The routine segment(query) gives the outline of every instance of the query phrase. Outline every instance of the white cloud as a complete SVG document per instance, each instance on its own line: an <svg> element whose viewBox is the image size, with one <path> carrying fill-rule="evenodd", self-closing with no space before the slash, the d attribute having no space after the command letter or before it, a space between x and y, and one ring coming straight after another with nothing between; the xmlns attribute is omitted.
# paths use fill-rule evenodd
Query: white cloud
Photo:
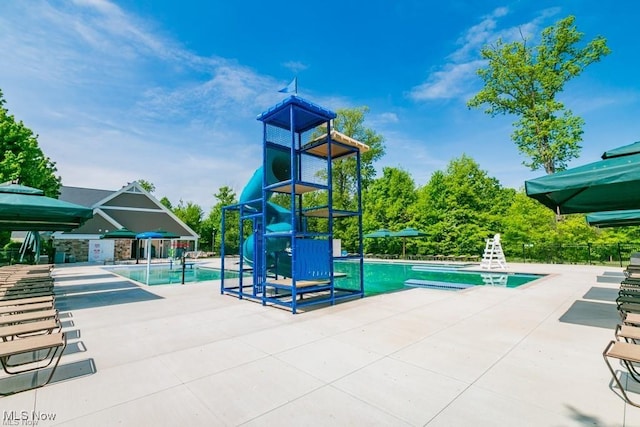
<svg viewBox="0 0 640 427"><path fill-rule="evenodd" d="M231 59L198 56L156 30L154 24L128 14L113 3L102 0L76 0L71 3L29 2L1 2L0 7L0 49L12 52L12 58L0 67L0 80L9 111L39 134L40 148L56 163L64 185L116 189L135 179L143 178L155 183L158 197L167 196L173 202L180 200L197 202L207 211L215 202L212 195L223 185L229 185L239 193L254 170L261 162L261 129L255 115L281 99L277 91L279 83L270 76L261 75Z"/></svg>
<svg viewBox="0 0 640 427"><path fill-rule="evenodd" d="M487 15L482 17L481 21L464 32L456 43L461 46L448 56L449 62L437 68L429 74L425 82L413 87L408 93L409 98L418 101L424 101L442 99L467 98L475 79L475 71L485 63L480 57L479 51L483 46L500 38L507 42L520 39L533 37L539 30L541 24L550 17L558 13L559 8L553 8L545 9L529 22L503 29L499 29L499 19L508 15L509 11L506 7L499 7Z"/></svg>
<svg viewBox="0 0 640 427"><path fill-rule="evenodd" d="M289 61L282 64L284 67L288 69L295 74L296 74L309 68L309 66L299 61Z"/></svg>
<svg viewBox="0 0 640 427"><path fill-rule="evenodd" d="M367 118L367 125L375 128L389 124L394 124L399 123L400 120L397 114L393 112L384 112L377 114L373 114Z"/></svg>
<svg viewBox="0 0 640 427"><path fill-rule="evenodd" d="M509 10L505 7L501 7L496 9L490 14L484 17L480 23L473 26L467 30L463 36L458 39L458 44L463 45L449 56L455 62L464 61L468 60L469 55L474 56L481 46L494 37L497 24L497 19L507 15Z"/></svg>
<svg viewBox="0 0 640 427"><path fill-rule="evenodd" d="M399 119L396 113L388 112L384 113L383 113L378 116L380 121L388 123L398 123Z"/></svg>
<svg viewBox="0 0 640 427"><path fill-rule="evenodd" d="M381 129L381 133L385 136L386 153L383 159L376 164L376 169L378 176L382 176L382 171L384 167L394 167L409 171L417 186L421 186L428 182L434 171L444 169L447 163L447 159L440 159L434 152L433 141L427 141L408 136L404 133L387 129Z"/></svg>
<svg viewBox="0 0 640 427"><path fill-rule="evenodd" d="M411 98L418 101L424 100L445 99L456 98L462 95L466 95L471 80L474 76L477 69L485 63L482 59L458 64L447 64L444 68L431 74L426 82L413 88L410 93Z"/></svg>

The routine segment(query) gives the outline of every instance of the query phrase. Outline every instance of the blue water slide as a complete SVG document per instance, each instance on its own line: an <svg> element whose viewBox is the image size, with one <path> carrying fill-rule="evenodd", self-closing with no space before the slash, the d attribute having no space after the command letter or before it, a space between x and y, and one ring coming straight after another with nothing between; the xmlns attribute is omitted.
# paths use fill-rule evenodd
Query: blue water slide
<svg viewBox="0 0 640 427"><path fill-rule="evenodd" d="M240 196L240 203L246 203L258 212L262 210L262 191L264 168L266 166L266 177L267 185L290 179L290 159L288 153L272 150L267 152L267 160L264 166L257 169L243 190ZM276 204L266 201L266 222L265 226L267 232L291 232L291 214L289 210ZM290 238L269 238L266 245L267 259L267 266L275 264L276 253L284 251L290 245ZM252 266L254 262L254 236L250 235L245 241L243 247L243 255L245 262ZM280 257L278 273L290 277L290 263L284 261Z"/></svg>

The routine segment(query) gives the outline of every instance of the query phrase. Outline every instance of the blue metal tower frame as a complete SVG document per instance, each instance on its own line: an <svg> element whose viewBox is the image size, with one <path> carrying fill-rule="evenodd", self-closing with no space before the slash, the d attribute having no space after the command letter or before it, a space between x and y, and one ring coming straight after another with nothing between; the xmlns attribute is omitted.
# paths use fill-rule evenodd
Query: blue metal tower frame
<svg viewBox="0 0 640 427"><path fill-rule="evenodd" d="M364 283L362 229L361 162L360 150L356 147L332 139L332 121L337 115L333 112L296 96L291 96L258 116L258 120L263 123L263 158L262 199L225 207L223 211L222 234L224 240L226 227L225 216L229 210L238 210L240 219L240 253L239 269L243 272L243 222L251 219L256 235L254 241L252 291L246 293L244 284L245 278L241 273L237 285L229 285L224 273L224 243L221 249L223 272L221 284L221 293L229 293L262 301L263 305L269 304L283 306L295 313L302 307L321 304L334 304L337 300L364 296ZM357 210L351 211L333 209L333 198L332 168L334 160L355 155L357 164ZM358 217L358 253L345 256L333 253L333 230L336 217ZM289 194L289 208L290 230L269 230L267 201L273 193ZM347 260L359 262L359 287L355 289L342 289L335 286L334 264L335 260ZM327 206L304 206L302 194L313 191L327 191ZM267 160L286 155L288 159L285 177L281 172L276 182L270 181L270 168L274 166ZM325 180L305 176L305 160L315 161L327 170ZM287 251L270 258L268 253L269 243L276 239L288 239ZM326 231L308 231L306 217L327 218L328 227ZM279 261L288 266L284 274L278 265ZM261 203L261 212L256 212L255 203ZM269 264L275 258L275 266Z"/></svg>

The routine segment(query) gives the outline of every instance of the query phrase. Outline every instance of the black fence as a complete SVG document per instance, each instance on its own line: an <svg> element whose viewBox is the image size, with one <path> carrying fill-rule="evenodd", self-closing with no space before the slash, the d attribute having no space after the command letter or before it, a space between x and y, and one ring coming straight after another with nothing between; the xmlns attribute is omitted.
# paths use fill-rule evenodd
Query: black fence
<svg viewBox="0 0 640 427"><path fill-rule="evenodd" d="M503 249L508 260L515 262L528 262L539 263L613 265L618 265L622 267L628 265L632 253L636 252L640 252L640 242L636 243L627 243L620 242L608 244L593 243L577 244L537 244L525 243L518 245L503 245Z"/></svg>

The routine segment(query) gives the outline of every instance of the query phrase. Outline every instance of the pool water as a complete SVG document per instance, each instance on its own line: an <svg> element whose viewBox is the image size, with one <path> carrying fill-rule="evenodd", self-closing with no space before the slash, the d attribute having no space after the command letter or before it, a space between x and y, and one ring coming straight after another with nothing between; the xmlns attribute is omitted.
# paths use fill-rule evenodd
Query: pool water
<svg viewBox="0 0 640 427"><path fill-rule="evenodd" d="M371 262L364 262L364 279L365 295L374 295L408 289L412 287L425 287L446 290L457 290L473 286L489 285L514 288L538 279L545 275L472 271L462 270L457 266L450 267L425 264ZM357 290L359 286L359 263L351 261L337 261L334 268L336 273L344 273L345 277L337 277L334 285L338 288ZM179 265L172 268L168 265L151 265L148 285L180 284L182 279L182 270ZM185 269L185 283L215 280L221 280L221 269L205 268L194 265ZM109 271L146 285L146 265L129 265L125 266L108 267ZM225 271L225 278L238 278L239 274L234 271Z"/></svg>
<svg viewBox="0 0 640 427"><path fill-rule="evenodd" d="M148 285L182 284L182 268L178 265L171 268L167 265L151 265ZM198 282L212 280L220 280L221 276L221 269L203 268L195 266L185 268L185 283L192 282ZM147 274L146 265L139 265L135 266L121 266L107 269L112 272L143 284L147 284ZM238 277L238 273L227 271L225 277Z"/></svg>
<svg viewBox="0 0 640 427"><path fill-rule="evenodd" d="M365 295L372 295L397 291L414 287L427 287L439 289L458 290L466 287L488 285L514 288L545 276L531 274L465 271L458 269L449 269L425 264L395 263L387 263L365 262L364 267L364 279ZM358 289L359 263L355 262L344 261L335 263L335 272L346 273L345 277L337 278L335 282L336 287L351 289Z"/></svg>

